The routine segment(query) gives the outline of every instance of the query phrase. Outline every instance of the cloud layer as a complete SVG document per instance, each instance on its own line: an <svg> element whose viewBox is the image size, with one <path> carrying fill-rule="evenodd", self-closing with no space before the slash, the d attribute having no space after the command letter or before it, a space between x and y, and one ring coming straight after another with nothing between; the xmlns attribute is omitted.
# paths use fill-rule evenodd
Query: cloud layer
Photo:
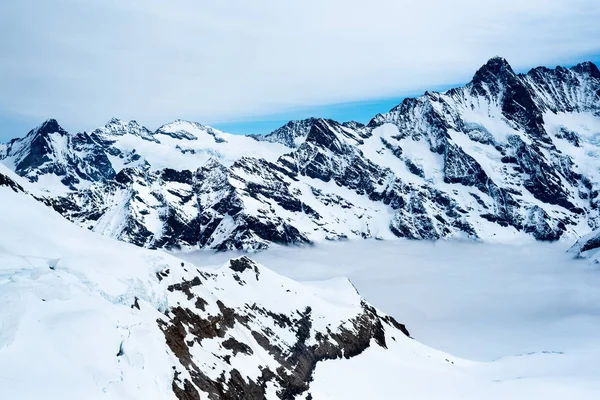
<svg viewBox="0 0 600 400"><path fill-rule="evenodd" d="M294 108L396 95L430 87L467 81L475 70L491 56L502 55L516 68L580 61L600 51L600 3L596 0L456 0L451 2L443 0L400 1L396 0L301 0L238 0L216 1L194 0L21 0L0 2L0 112L26 115L39 119L52 116L87 129L101 124L112 116L137 119L151 125L178 117L212 123L282 112Z"/></svg>

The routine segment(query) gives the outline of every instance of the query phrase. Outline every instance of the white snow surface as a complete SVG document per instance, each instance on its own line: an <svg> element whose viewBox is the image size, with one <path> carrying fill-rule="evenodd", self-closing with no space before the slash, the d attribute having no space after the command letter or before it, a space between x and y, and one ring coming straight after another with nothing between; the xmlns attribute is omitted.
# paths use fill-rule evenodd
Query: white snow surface
<svg viewBox="0 0 600 400"><path fill-rule="evenodd" d="M218 159L222 163L228 166L243 156L258 157L273 161L290 149L279 143L260 142L248 136L230 134L195 122L177 120L162 126L154 132L148 132L146 136L140 134L135 130L123 129L123 126L134 123L139 127L135 121L125 122L114 118L106 126L95 131L99 136L114 142L112 146L125 154L135 153L141 156L140 165L147 161L156 170L166 168L194 171L212 158ZM113 157L111 161L116 172L124 167L135 165ZM112 125L117 125L116 129L112 129ZM120 135L115 135L114 131L118 131Z"/></svg>
<svg viewBox="0 0 600 400"><path fill-rule="evenodd" d="M154 282L156 270L176 261L174 257L163 253L143 251L133 246L98 235L71 224L62 217L24 193L17 193L0 186L0 304L0 399L100 399L173 398L171 387L172 374L166 367L174 363L167 351L155 347L165 339L154 322L160 313L167 306L165 294L158 292ZM136 297L152 305L134 313L129 306ZM115 358L121 342L127 349L127 357Z"/></svg>
<svg viewBox="0 0 600 400"><path fill-rule="evenodd" d="M197 273L193 264L204 266L197 271L214 274L193 290L209 301L208 312L219 298L230 307L241 307L251 301L277 313L312 306L315 325L336 324L356 314L360 298L344 275L376 306L406 324L416 341L386 330L388 350L374 344L355 358L319 362L310 389L313 399L409 398L414 399L534 399L595 399L600 391L600 373L597 367L600 346L597 331L600 321L600 271L585 260L570 260L561 245L498 245L457 242L373 241L350 241L306 247L275 247L252 257L277 271L260 267L260 280L250 270L241 274L247 285L238 284L224 262L240 254L202 251L184 254L186 269L179 268L181 260L164 252L143 249L79 228L28 195L0 186L0 381L0 399L172 399L173 366L178 364L156 322L170 306L187 301L180 291L172 294L156 278L156 273L170 268L167 283L189 279ZM258 365L275 366L268 353L253 342L253 356L237 355L228 366L213 355L223 351L219 340L204 340L191 354L207 375L235 367L250 377L258 375ZM275 331L281 344L294 340L282 329ZM242 337L249 333L238 326L231 333ZM276 389L269 387L268 398L276 398ZM131 307L138 297L141 309Z"/></svg>
<svg viewBox="0 0 600 400"><path fill-rule="evenodd" d="M190 264L180 265L182 261L164 252L147 250L114 240L77 227L26 193L0 187L0 287L0 379L0 399L175 399L172 389L174 367L181 365L167 345L157 322L169 308L190 301L180 291L167 291L167 284L178 283L202 275L203 283L192 291L207 301L206 313L218 313L217 300L221 299L229 307L244 309L253 304L272 312L293 315L297 310L312 309L313 327L324 331L329 326L336 327L362 312L361 298L347 280L338 278L330 282L298 283L264 268L239 274L246 283L240 284L227 264L214 273L207 274ZM235 368L251 379L259 377L261 365L276 370L278 364L253 338L245 327L237 325L226 334L251 344L253 355L235 354L227 364L221 359L225 352L220 338L204 338L200 346L190 347L191 356L204 373L213 380ZM277 326L269 326L275 334L271 341L285 349L297 340L292 332ZM399 334L396 339L409 344L413 340ZM275 399L276 387L269 387L268 396ZM157 278L157 271L165 274L161 284ZM259 326L266 321L252 321ZM181 379L186 379L185 368ZM140 309L133 307L139 301Z"/></svg>

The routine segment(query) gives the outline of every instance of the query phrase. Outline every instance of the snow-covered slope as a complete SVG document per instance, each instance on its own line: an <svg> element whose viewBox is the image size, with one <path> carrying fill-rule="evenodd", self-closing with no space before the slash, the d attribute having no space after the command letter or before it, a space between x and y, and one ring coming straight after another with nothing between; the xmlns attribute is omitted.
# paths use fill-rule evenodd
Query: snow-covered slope
<svg viewBox="0 0 600 400"><path fill-rule="evenodd" d="M26 193L18 179L0 165L0 304L0 398L5 399L232 399L350 399L407 397L413 399L445 398L450 399L563 398L594 399L598 390L596 364L597 354L531 354L482 363L463 360L431 349L408 337L406 327L363 300L346 278L300 283L277 274L246 257L231 259L220 267L201 268L163 252L140 248L79 228ZM560 356L560 365L552 364Z"/></svg>
<svg viewBox="0 0 600 400"><path fill-rule="evenodd" d="M81 229L31 197L1 168L0 173L0 289L0 377L0 398L53 399L173 399L310 398L310 386L317 363L324 360L352 358L374 347L388 348L390 341L411 348L416 348L403 325L366 303L346 279L301 284L278 275L246 258L233 259L217 270L200 269L163 252L147 250ZM434 364L445 364L442 354L429 361L427 348L417 346L423 359Z"/></svg>
<svg viewBox="0 0 600 400"><path fill-rule="evenodd" d="M316 118L292 122L261 138L230 135L196 123L176 121L151 132L134 122L113 121L89 135L59 133L60 137L84 137L89 151L75 150L69 138L61 148L53 138L50 146L30 146L32 133L0 148L0 160L12 169L48 190L48 201L67 218L92 230L142 246L174 248L261 249L272 243L305 243L348 238L393 238L432 239L462 237L492 241L532 238L543 240L578 237L599 226L598 197L600 185L600 73L593 63L583 63L571 68L536 68L525 74L516 74L504 59L494 57L478 70L469 84L443 93L427 92L422 97L406 99L388 113L376 115L367 126L352 122L344 123ZM24 161L22 154L35 154Z"/></svg>

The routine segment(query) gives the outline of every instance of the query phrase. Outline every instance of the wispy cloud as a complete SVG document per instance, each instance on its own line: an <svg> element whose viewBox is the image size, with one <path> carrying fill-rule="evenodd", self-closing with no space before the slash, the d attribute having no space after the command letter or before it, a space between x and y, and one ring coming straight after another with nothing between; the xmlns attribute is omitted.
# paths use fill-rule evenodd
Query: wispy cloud
<svg viewBox="0 0 600 400"><path fill-rule="evenodd" d="M600 49L600 3L596 0L456 0L451 2L443 0L400 1L396 0L301 0L210 1L200 0L21 0L0 2L0 112L30 115L34 118L54 117L85 129L99 125L112 116L138 119L151 125L178 117L213 123L281 112L294 108L399 95L420 89L468 80L474 71L492 55L503 55L516 67L575 62Z"/></svg>

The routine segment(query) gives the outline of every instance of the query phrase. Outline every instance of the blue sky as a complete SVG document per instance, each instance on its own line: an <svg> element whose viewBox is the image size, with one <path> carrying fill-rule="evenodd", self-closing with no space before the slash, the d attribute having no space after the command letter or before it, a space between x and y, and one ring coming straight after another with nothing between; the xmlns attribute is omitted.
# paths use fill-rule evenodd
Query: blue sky
<svg viewBox="0 0 600 400"><path fill-rule="evenodd" d="M342 122L353 120L363 123L367 123L378 113L384 113L400 103L405 97L414 97L423 94L425 90L434 91L443 91L464 85L467 81L451 85L434 86L402 95L386 98L350 102L328 105L311 107L279 114L256 117L250 120L226 122L211 124L216 128L230 133L241 134L266 134L276 129L291 120L313 117L319 117L330 118ZM569 67L584 61L591 61L600 67L600 53L594 53L587 56L583 56L579 59L566 61L562 66ZM526 68L514 69L519 73L525 73L530 69L539 65L533 65ZM555 65L546 65L551 68Z"/></svg>
<svg viewBox="0 0 600 400"><path fill-rule="evenodd" d="M212 125L216 128L231 133L242 134L246 133L255 134L263 134L268 133L294 119L302 119L312 117L317 117L330 118L342 122L353 120L359 122L366 123L378 113L386 112L401 102L403 98L408 96L398 96L390 98L360 101L312 107L308 107L304 109L273 115L268 115L245 121L218 123Z"/></svg>
<svg viewBox="0 0 600 400"><path fill-rule="evenodd" d="M314 116L366 122L376 113L387 111L407 96L417 95L426 90L439 90L468 82L478 67L497 54L506 58L517 72L537 65L567 65L586 60L598 61L600 48L600 0L507 0L492 2L477 0L369 0L314 0L292 1L268 0L215 2L211 0L179 0L174 3L161 0L21 0L0 1L0 142L21 135L47 118L55 118L69 131L90 131L114 117L126 120L134 119L151 129L178 118L193 120L235 133L266 133L290 120Z"/></svg>
<svg viewBox="0 0 600 400"><path fill-rule="evenodd" d="M243 120L235 120L211 123L210 125L223 131L235 134L266 134L276 129L290 121L312 117L330 118L342 122L353 120L363 123L367 123L378 113L384 113L400 103L406 97L420 96L426 90L435 90L442 91L461 84L439 86L392 97L358 101L348 102L310 107L305 107L280 113L257 116ZM24 135L30 130L41 123L43 119L18 115L4 115L0 113L0 141L7 141L15 137L20 137ZM59 119L60 124L66 129L73 132L83 130L73 124L65 123ZM151 130L159 127L148 125ZM144 121L139 120L143 125Z"/></svg>
<svg viewBox="0 0 600 400"><path fill-rule="evenodd" d="M462 86L465 82L452 85L448 85L426 88L422 90L392 97L309 107L273 114L258 116L245 120L218 122L210 124L212 126L223 131L236 134L266 134L276 129L291 120L318 117L330 118L342 122L353 120L363 123L367 123L378 113L386 112L398 104L406 97L420 96L426 90L443 91L455 87ZM5 142L15 137L21 137L34 127L40 124L42 120L31 117L15 115L4 115L0 114L0 142ZM563 64L565 66L572 66L579 62L591 61L600 66L600 54L596 53L578 60L572 60ZM59 121L65 129L73 132L83 130L78 127ZM529 68L517 69L517 72L526 72ZM148 126L153 130L158 126Z"/></svg>
<svg viewBox="0 0 600 400"><path fill-rule="evenodd" d="M426 90L435 91L443 91L455 87L462 86L466 82L453 85L445 85L441 87L425 88L421 91L387 98L343 103L322 106L308 107L304 109L273 115L260 116L250 120L218 123L212 124L215 128L231 133L240 134L265 134L271 132L291 120L312 117L319 117L330 118L342 122L353 120L363 123L367 123L378 113L384 113L400 103L406 97L412 97L420 95ZM577 62L591 61L600 66L600 56L596 55L591 55L590 57L584 58ZM578 62L573 63L565 63L564 66L570 66ZM530 68L527 68L517 72L525 72Z"/></svg>
<svg viewBox="0 0 600 400"><path fill-rule="evenodd" d="M423 92L417 92L395 97L342 103L310 107L274 114L254 117L250 119L238 121L229 121L212 123L211 126L226 132L237 134L266 134L276 129L291 120L313 117L321 117L334 119L342 122L351 120L366 123L378 113L386 112L401 102L403 98L418 95ZM21 137L34 127L38 125L43 121L32 117L28 117L16 115L0 115L0 141L7 141L14 137ZM69 131L76 131L83 130L72 124L66 124L59 120L60 124ZM153 129L157 126L149 126ZM447 88L437 88L442 90Z"/></svg>

